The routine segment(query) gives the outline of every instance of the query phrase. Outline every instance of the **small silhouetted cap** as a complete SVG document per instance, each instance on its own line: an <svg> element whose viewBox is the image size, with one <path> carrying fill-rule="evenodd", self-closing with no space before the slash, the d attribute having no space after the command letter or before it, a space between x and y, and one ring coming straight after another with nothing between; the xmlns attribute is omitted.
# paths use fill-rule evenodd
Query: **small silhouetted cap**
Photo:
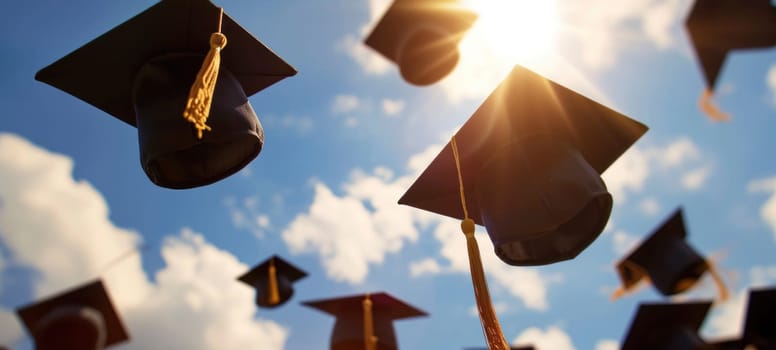
<svg viewBox="0 0 776 350"><path fill-rule="evenodd" d="M686 241L687 233L684 221L682 208L678 208L645 240L628 255L618 263L616 268L624 288L629 289L637 284L642 278L649 277L656 288L661 294L668 296L680 293L692 287L697 281L709 268L705 259L694 250Z"/></svg>
<svg viewBox="0 0 776 350"><path fill-rule="evenodd" d="M536 349L532 346L512 346L511 345L510 350L533 350ZM465 348L465 350L489 350L488 348L484 347L474 347L470 348Z"/></svg>
<svg viewBox="0 0 776 350"><path fill-rule="evenodd" d="M126 341L130 338L121 320L111 301L110 297L101 280L96 280L51 297L20 308L16 311L35 342L37 349L99 349Z"/></svg>
<svg viewBox="0 0 776 350"><path fill-rule="evenodd" d="M686 21L686 26L697 56L701 64L708 88L713 89L723 65L728 52L737 49L749 49L770 47L776 45L776 8L772 5L770 0L696 0L694 5Z"/></svg>
<svg viewBox="0 0 776 350"><path fill-rule="evenodd" d="M623 343L622 350L712 350L716 348L708 344L698 336L698 330L703 322L711 305L710 301L701 302L675 303L646 303L639 306L638 311L630 325L629 330Z"/></svg>
<svg viewBox="0 0 776 350"><path fill-rule="evenodd" d="M240 170L258 155L263 145L263 130L247 97L284 78L296 74L295 70L224 13L221 31L227 38L227 44L220 52L220 66L208 123L212 130L204 133L202 140L196 138L193 126L182 117L190 89L208 51L211 34L218 31L220 9L206 0L163 0L158 3L39 71L34 78L68 93L137 128L139 139L142 166L151 181L160 186L179 189L206 185L222 179Z"/></svg>
<svg viewBox="0 0 776 350"><path fill-rule="evenodd" d="M334 328L331 335L330 350L363 350L365 345L364 334L364 318L363 303L368 294L351 296L303 302L302 304L336 317ZM377 350L398 350L398 345L392 321L413 317L428 316L425 312L414 307L384 292L380 292L368 295L372 303L372 312L374 335L377 339Z"/></svg>
<svg viewBox="0 0 776 350"><path fill-rule="evenodd" d="M276 255L273 256L254 267L249 271L239 277L238 280L256 289L256 302L258 306L266 308L271 308L279 306L288 301L292 296L294 292L293 283L307 276L306 272L300 269ZM275 275L278 297L276 301L272 301L270 266L274 264L275 270Z"/></svg>
<svg viewBox="0 0 776 350"><path fill-rule="evenodd" d="M594 240L603 229L611 212L612 198L599 176L647 130L646 126L527 69L517 66L454 136L458 147L464 189L469 216L478 224L485 226L498 256L509 265L541 265L574 258ZM458 219L464 218L452 145L448 143L402 197L399 203Z"/></svg>
<svg viewBox="0 0 776 350"><path fill-rule="evenodd" d="M776 288L770 288L766 289L755 289L750 291L743 332L743 341L748 345L752 345L756 346L758 350L769 350L776 349Z"/></svg>
<svg viewBox="0 0 776 350"><path fill-rule="evenodd" d="M417 85L429 85L443 78L456 66L459 58L458 45L464 34L472 25L477 17L476 13L466 8L457 0L395 0L367 38L364 43L398 65L403 78L408 82Z"/></svg>

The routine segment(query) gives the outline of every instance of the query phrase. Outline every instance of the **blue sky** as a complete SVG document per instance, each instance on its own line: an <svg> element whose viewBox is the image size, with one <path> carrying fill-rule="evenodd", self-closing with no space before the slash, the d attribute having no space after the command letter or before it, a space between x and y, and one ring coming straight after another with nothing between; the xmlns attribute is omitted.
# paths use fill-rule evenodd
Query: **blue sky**
<svg viewBox="0 0 776 350"><path fill-rule="evenodd" d="M542 350L616 349L639 302L663 300L650 287L612 303L607 296L619 284L612 265L677 207L683 206L691 244L718 263L734 297L715 305L702 330L710 338L737 334L747 287L776 284L776 163L772 159L776 121L776 50L733 52L719 78L716 103L733 117L728 123L712 123L696 107L704 83L682 26L690 0L550 0L470 1L482 14L461 45L461 62L452 74L434 86L419 88L404 83L395 68L359 44L389 3L383 0L218 1L227 13L300 72L250 98L267 134L261 155L238 174L212 185L181 192L153 186L139 167L136 130L69 95L32 79L35 72L155 3L151 1L104 2L32 0L8 2L0 17L0 105L5 113L0 122L0 344L23 350L32 346L13 313L16 307L100 276L105 279L133 339L126 349L326 349L334 319L299 305L300 301L374 291L388 292L430 313L430 317L396 322L401 349L455 349L483 344L466 264L465 245L456 220L437 217L395 203L446 142L515 64L523 65L650 126L650 131L603 175L616 203L607 230L575 260L527 269L507 266L494 257L483 227L477 228L491 291L508 342L532 342ZM251 266L276 253L311 273L296 285L296 296L284 307L273 310L256 309L251 290L233 280ZM705 277L697 288L678 299L715 298L713 283ZM146 248L106 270L107 263L142 242Z"/></svg>

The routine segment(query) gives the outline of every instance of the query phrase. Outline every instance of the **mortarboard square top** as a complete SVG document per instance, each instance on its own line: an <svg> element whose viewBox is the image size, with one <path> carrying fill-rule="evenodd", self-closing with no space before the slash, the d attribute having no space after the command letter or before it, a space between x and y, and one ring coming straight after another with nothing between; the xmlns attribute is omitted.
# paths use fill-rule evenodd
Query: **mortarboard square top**
<svg viewBox="0 0 776 350"><path fill-rule="evenodd" d="M404 43L408 34L419 26L446 28L446 31L458 36L457 42L462 34L470 28L478 16L474 12L463 7L458 0L395 0L364 42L389 60L396 62L399 49Z"/></svg>
<svg viewBox="0 0 776 350"><path fill-rule="evenodd" d="M155 5L36 73L35 79L60 89L131 125L137 125L131 96L136 72L152 58L172 53L194 53L203 55L208 52L210 35L218 29L219 9L208 0L163 0ZM287 77L296 74L295 69L288 64L228 16L223 14L222 32L228 39L228 44L221 52L221 65L234 75L247 97Z"/></svg>
<svg viewBox="0 0 776 350"><path fill-rule="evenodd" d="M611 209L611 200L599 176L647 130L646 126L525 68L516 66L456 134L462 179L469 216L478 224L485 226L500 258L511 265L540 265L573 258L596 237L604 227ZM464 219L452 146L448 143L402 197L399 203L458 219ZM565 230L562 226L581 212L580 204L600 200L605 215L595 218L593 233L577 238L570 234L544 235L550 239L570 240L561 242L543 242L541 235ZM488 208L497 210L506 218L512 217L519 229L508 228L499 232L489 226L484 217ZM512 197L502 201L510 204L493 203L477 196L486 187L494 187L491 183L504 183L488 193ZM583 169L569 168L564 152L573 153L574 166L585 162ZM520 192L516 194L497 194L514 190Z"/></svg>
<svg viewBox="0 0 776 350"><path fill-rule="evenodd" d="M653 350L657 349L666 350L708 350L713 349L699 338L697 333L712 303L704 301L702 302L676 303L648 303L639 305L638 311L631 324L621 350Z"/></svg>
<svg viewBox="0 0 776 350"><path fill-rule="evenodd" d="M17 312L23 323L30 333L34 334L39 322L52 312L61 307L89 307L99 312L104 322L107 333L104 345L108 346L129 340L129 336L101 280L97 280L32 304L19 308Z"/></svg>
<svg viewBox="0 0 776 350"><path fill-rule="evenodd" d="M271 308L280 306L290 299L294 291L292 284L296 281L307 276L307 273L286 261L276 255L269 258L239 277L238 280L256 289L256 302L260 307ZM274 276L270 275L270 266L275 265L275 271ZM275 281L270 281L271 277L275 277ZM273 288L276 294L273 298Z"/></svg>
<svg viewBox="0 0 776 350"><path fill-rule="evenodd" d="M723 65L728 52L735 49L749 49L776 46L776 7L772 5L771 0L696 0L694 5L686 21L686 27L695 50L697 57L701 64L708 88L713 89Z"/></svg>
<svg viewBox="0 0 776 350"><path fill-rule="evenodd" d="M301 279L307 276L307 273L293 265L276 255L274 255L253 268L249 271L239 277L238 280L251 286L255 286L260 279L266 278L271 261L273 261L278 275L283 275L291 282Z"/></svg>

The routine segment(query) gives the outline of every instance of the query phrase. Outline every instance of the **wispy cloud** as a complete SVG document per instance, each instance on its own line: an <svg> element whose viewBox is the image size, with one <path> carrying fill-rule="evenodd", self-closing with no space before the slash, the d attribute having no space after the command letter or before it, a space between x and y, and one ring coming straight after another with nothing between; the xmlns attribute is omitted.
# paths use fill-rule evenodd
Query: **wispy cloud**
<svg viewBox="0 0 776 350"><path fill-rule="evenodd" d="M381 102L383 113L387 116L396 116L404 110L405 106L405 101L398 99L394 99L384 98Z"/></svg>
<svg viewBox="0 0 776 350"><path fill-rule="evenodd" d="M140 243L139 233L115 226L108 217L109 208L101 194L86 181L77 181L72 178L73 162L68 157L46 151L15 135L2 133L0 139L0 190L4 210L0 210L0 238L10 254L8 264L33 270L37 277L32 287L36 298L47 296L101 275L134 340L126 346L130 349L169 348L206 349L245 349L261 343L268 349L281 350L288 334L288 330L273 322L255 318L252 290L234 282L234 276L248 269L233 256L207 242L201 235L184 228L179 235L165 239L161 252L165 264L152 281L143 270L139 254L129 256L105 272L106 264ZM0 336L13 344L19 333L15 318L9 320L8 313L0 309Z"/></svg>
<svg viewBox="0 0 776 350"><path fill-rule="evenodd" d="M299 135L307 135L312 131L315 125L314 120L308 116L301 116L290 114L286 114L284 115L269 115L263 118L265 127L281 128L293 130L295 132Z"/></svg>
<svg viewBox="0 0 776 350"><path fill-rule="evenodd" d="M371 49L364 45L363 41L382 15L390 6L391 0L368 0L369 16L368 21L357 30L357 33L347 33L337 44L337 48L352 58L362 69L366 74L375 75L382 75L389 71L392 66L392 63Z"/></svg>
<svg viewBox="0 0 776 350"><path fill-rule="evenodd" d="M776 64L772 65L768 72L766 79L766 84L770 92L770 96L772 104L776 107Z"/></svg>
<svg viewBox="0 0 776 350"><path fill-rule="evenodd" d="M361 105L361 101L357 96L349 94L341 94L335 96L331 104L331 112L336 115L346 114L351 112L357 109Z"/></svg>
<svg viewBox="0 0 776 350"><path fill-rule="evenodd" d="M776 176L772 177L751 181L748 186L749 193L766 193L770 195L763 206L760 209L760 216L771 229L774 238L776 241Z"/></svg>
<svg viewBox="0 0 776 350"><path fill-rule="evenodd" d="M653 197L649 197L642 200L639 206L640 210L645 214L651 216L657 215L660 210L660 205L658 201Z"/></svg>
<svg viewBox="0 0 776 350"><path fill-rule="evenodd" d="M616 350L620 349L620 346L618 341L609 339L603 339L605 340L600 340L596 343L595 350Z"/></svg>
<svg viewBox="0 0 776 350"><path fill-rule="evenodd" d="M223 201L228 211L233 225L238 229L250 232L257 238L262 239L267 229L271 227L270 217L265 213L259 210L259 198L255 196L248 196L239 201L234 197L228 197Z"/></svg>
<svg viewBox="0 0 776 350"><path fill-rule="evenodd" d="M513 345L531 344L538 350L574 350L575 348L569 335L562 329L556 326L550 326L545 330L535 327L531 327L525 330L516 337L512 342Z"/></svg>

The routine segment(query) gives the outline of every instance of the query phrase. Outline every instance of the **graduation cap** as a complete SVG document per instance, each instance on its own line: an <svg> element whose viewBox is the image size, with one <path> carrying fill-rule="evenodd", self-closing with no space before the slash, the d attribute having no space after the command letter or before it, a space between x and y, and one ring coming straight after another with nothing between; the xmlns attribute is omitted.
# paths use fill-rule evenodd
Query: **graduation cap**
<svg viewBox="0 0 776 350"><path fill-rule="evenodd" d="M462 220L462 229L466 237L474 288L481 320L491 349L507 347L492 307L474 235L475 223L485 226L499 258L509 265L543 265L574 258L600 234L608 220L612 206L612 198L599 176L647 130L646 126L520 66L516 66L509 75L460 129L400 199L399 203Z"/></svg>
<svg viewBox="0 0 776 350"><path fill-rule="evenodd" d="M509 347L509 350L532 350L536 349L532 346L513 346ZM479 348L473 347L475 348L465 348L465 350L488 350L488 348Z"/></svg>
<svg viewBox="0 0 776 350"><path fill-rule="evenodd" d="M330 342L330 350L398 350L398 345L392 321L428 315L426 313L384 292L371 294L364 294L328 299L304 302L302 304L334 316L336 319Z"/></svg>
<svg viewBox="0 0 776 350"><path fill-rule="evenodd" d="M53 349L99 349L126 341L130 338L101 280L96 280L57 295L20 308L16 312L35 341L36 349L40 350Z"/></svg>
<svg viewBox="0 0 776 350"><path fill-rule="evenodd" d="M688 31L697 56L701 64L708 89L713 90L719 74L729 51L740 49L752 49L776 46L776 8L772 5L770 0L696 0L685 24Z"/></svg>
<svg viewBox="0 0 776 350"><path fill-rule="evenodd" d="M220 180L240 170L258 155L263 145L263 130L247 97L284 78L296 74L295 70L217 7L207 0L162 0L162 1L39 71L34 78L64 91L98 108L112 116L138 129L141 165L151 181L162 187L181 189L206 185Z"/></svg>
<svg viewBox="0 0 776 350"><path fill-rule="evenodd" d="M239 277L238 280L256 289L256 304L261 307L266 308L272 308L280 306L289 300L294 292L292 283L307 276L306 272L299 269L276 255L273 256L257 265L249 271Z"/></svg>
<svg viewBox="0 0 776 350"><path fill-rule="evenodd" d="M476 13L467 9L457 0L395 0L367 38L364 43L389 60L396 63L404 80L412 84L422 86L435 83L450 73L458 63L459 58L458 45L463 36L477 18Z"/></svg>
<svg viewBox="0 0 776 350"><path fill-rule="evenodd" d="M665 296L669 296L681 293L691 288L705 272L709 271L717 284L722 299L726 298L727 293L724 284L712 264L702 257L686 240L687 233L683 217L683 211L681 206L645 240L628 255L617 264L616 269L622 283L622 288L615 292L615 298L632 289L642 280L648 278L659 292Z"/></svg>
<svg viewBox="0 0 776 350"><path fill-rule="evenodd" d="M715 350L716 348L706 342L698 335L698 331L711 305L711 302L700 302L677 303L648 303L639 305L638 311L631 324L621 350L652 350L656 349L667 350Z"/></svg>
<svg viewBox="0 0 776 350"><path fill-rule="evenodd" d="M742 342L748 345L753 345L759 350L771 350L776 349L776 288L750 290L742 338Z"/></svg>

